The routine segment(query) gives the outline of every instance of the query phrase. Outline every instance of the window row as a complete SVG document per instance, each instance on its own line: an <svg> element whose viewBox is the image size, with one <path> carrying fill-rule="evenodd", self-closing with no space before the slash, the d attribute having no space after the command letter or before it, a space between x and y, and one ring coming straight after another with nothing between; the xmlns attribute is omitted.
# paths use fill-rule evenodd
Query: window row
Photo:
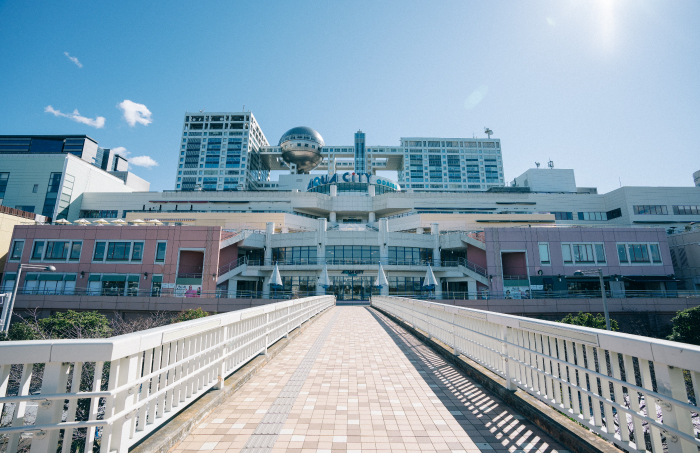
<svg viewBox="0 0 700 453"><path fill-rule="evenodd" d="M80 262L83 241L75 241L34 240L30 257L30 261L69 262ZM115 261L140 263L143 259L144 241L95 241L92 262L110 262ZM15 240L11 247L9 261L21 261L26 240ZM154 263L165 263L167 243L163 241L158 241L156 247L156 251L154 259Z"/></svg>
<svg viewBox="0 0 700 453"><path fill-rule="evenodd" d="M607 262L605 251L605 247L603 243L561 243L562 258L564 265L572 265L576 264L593 265L606 264ZM662 264L662 260L658 243L618 243L617 248L620 265L635 264ZM540 264L545 265L551 265L551 252L549 243L539 243L538 246Z"/></svg>

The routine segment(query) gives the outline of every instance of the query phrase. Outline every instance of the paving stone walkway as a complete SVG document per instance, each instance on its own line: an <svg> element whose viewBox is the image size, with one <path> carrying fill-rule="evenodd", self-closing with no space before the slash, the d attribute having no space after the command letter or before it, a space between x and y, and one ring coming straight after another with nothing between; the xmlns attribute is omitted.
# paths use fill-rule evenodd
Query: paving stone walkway
<svg viewBox="0 0 700 453"><path fill-rule="evenodd" d="M367 307L350 306L331 309L312 325L187 437L171 453L220 452L337 452L456 452L521 453L526 452L569 453L533 424L505 405L388 318Z"/></svg>

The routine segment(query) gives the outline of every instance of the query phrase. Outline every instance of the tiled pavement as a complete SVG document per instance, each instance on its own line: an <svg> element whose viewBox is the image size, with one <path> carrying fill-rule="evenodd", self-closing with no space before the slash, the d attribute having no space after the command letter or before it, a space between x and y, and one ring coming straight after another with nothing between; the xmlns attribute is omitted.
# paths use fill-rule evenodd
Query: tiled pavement
<svg viewBox="0 0 700 453"><path fill-rule="evenodd" d="M389 319L367 307L334 307L294 341L172 451L173 453L258 451L317 452L353 451L362 452L470 452L485 451L489 453L522 452L565 452L562 447L539 429L506 406ZM267 411L279 413L280 401L292 401L283 412L288 412L277 432L272 434L271 448L255 448L251 435L276 431L264 423Z"/></svg>

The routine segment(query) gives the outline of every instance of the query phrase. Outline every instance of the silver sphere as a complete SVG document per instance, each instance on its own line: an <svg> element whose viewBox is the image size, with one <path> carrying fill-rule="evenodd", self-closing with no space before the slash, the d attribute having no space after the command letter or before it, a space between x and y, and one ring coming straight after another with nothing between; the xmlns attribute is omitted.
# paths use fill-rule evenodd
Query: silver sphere
<svg viewBox="0 0 700 453"><path fill-rule="evenodd" d="M282 152L282 157L286 163L296 164L298 173L307 173L312 170L320 164L322 160L321 149L325 144L321 135L316 131L307 127L295 127L286 132L281 138L279 142Z"/></svg>

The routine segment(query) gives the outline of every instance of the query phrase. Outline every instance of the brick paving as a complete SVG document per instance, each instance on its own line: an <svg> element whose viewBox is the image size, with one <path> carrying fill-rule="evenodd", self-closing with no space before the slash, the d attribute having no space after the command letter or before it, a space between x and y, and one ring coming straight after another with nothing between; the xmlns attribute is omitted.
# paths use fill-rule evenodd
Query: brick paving
<svg viewBox="0 0 700 453"><path fill-rule="evenodd" d="M172 453L260 451L265 452L460 452L519 453L524 452L569 453L533 424L508 407L389 319L368 307L349 306L333 308L319 319L194 430ZM279 411L281 401L294 401L278 429L270 428L265 423L267 411ZM251 437L262 433L274 436L269 446L258 446ZM300 387L294 380L305 377Z"/></svg>

